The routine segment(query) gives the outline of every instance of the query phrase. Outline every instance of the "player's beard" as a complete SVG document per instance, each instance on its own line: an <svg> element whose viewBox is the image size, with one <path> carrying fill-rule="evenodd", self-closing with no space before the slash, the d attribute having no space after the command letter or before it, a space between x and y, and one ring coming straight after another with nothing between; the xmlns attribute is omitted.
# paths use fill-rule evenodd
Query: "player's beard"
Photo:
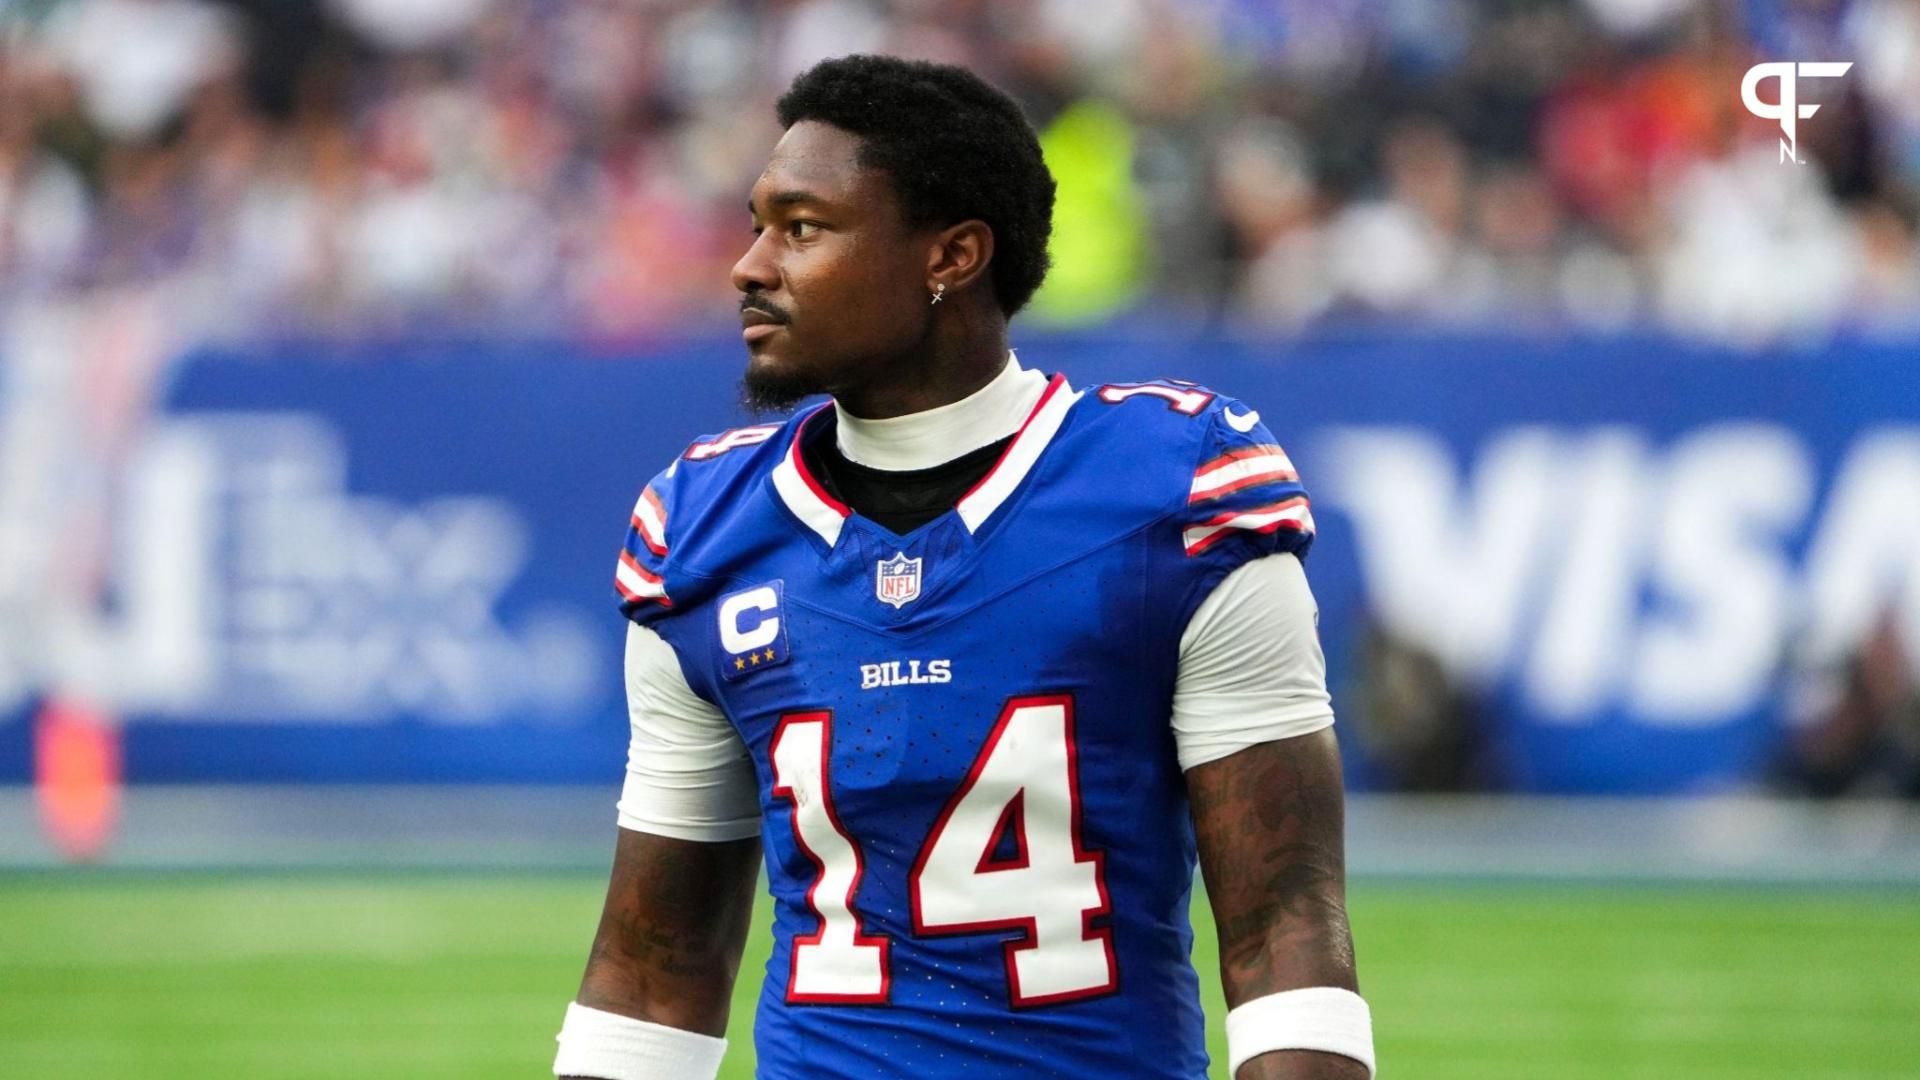
<svg viewBox="0 0 1920 1080"><path fill-rule="evenodd" d="M750 364L741 380L741 399L744 406L755 415L789 412L805 398L826 392L826 388L819 384L818 380L804 372L771 370Z"/></svg>

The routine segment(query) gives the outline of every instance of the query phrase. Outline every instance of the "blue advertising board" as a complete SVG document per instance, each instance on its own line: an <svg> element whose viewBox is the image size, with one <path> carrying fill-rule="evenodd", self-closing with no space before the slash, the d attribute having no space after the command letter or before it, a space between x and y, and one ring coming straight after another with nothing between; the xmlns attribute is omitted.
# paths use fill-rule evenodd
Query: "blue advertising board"
<svg viewBox="0 0 1920 1080"><path fill-rule="evenodd" d="M1198 381L1251 402L1287 446L1314 498L1319 534L1310 563L1338 708L1359 722L1362 634L1371 629L1417 650L1469 696L1494 785L1529 791L1680 792L1751 784L1783 743L1789 673L1836 662L1885 619L1920 643L1920 341L1857 342L1742 353L1652 337L1336 336L1294 341L1110 331L1096 336L1021 336L1023 363L1066 373L1077 386L1166 375ZM105 661L79 685L123 724L126 774L133 782L613 782L625 757L612 563L639 487L695 436L750 422L736 404L740 347L723 337L612 355L569 343L313 343L202 351L180 361L157 413L115 479L112 574L86 616ZM28 714L72 673L20 680L0 713L0 782L26 779L32 766ZM1388 782L1358 722L1343 722L1353 780L1361 787Z"/></svg>

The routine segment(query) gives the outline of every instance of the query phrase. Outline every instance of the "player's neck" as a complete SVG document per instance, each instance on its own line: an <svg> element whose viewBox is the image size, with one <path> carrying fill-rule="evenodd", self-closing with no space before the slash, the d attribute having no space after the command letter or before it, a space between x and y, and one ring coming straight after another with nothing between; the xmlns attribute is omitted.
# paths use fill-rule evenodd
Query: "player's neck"
<svg viewBox="0 0 1920 1080"><path fill-rule="evenodd" d="M863 419L837 404L837 446L849 460L868 467L892 471L910 471L936 467L1018 431L1046 386L1044 374L1023 368L1010 352L1004 356L1003 366L981 387L958 400L934 408L885 419Z"/></svg>
<svg viewBox="0 0 1920 1080"><path fill-rule="evenodd" d="M940 309L922 340L904 353L868 367L869 376L858 385L842 387L831 392L842 414L870 420L884 420L922 413L958 402L982 389L1001 372L1009 352L1006 321L995 307L985 311L978 300L967 304L967 298L957 298L949 310Z"/></svg>

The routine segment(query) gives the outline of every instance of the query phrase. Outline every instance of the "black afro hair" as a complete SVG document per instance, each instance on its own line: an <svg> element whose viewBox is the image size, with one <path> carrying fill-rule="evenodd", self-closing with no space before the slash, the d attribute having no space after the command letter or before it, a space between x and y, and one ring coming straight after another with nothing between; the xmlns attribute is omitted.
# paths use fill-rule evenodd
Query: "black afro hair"
<svg viewBox="0 0 1920 1080"><path fill-rule="evenodd" d="M799 76L777 103L777 118L784 129L803 121L824 122L861 138L861 163L889 175L911 225L945 225L972 219L982 220L992 231L996 246L990 266L995 298L1008 317L1023 308L1046 277L1055 183L1042 157L1036 133L1015 101L967 70L953 66L881 56L855 55L823 61Z"/></svg>

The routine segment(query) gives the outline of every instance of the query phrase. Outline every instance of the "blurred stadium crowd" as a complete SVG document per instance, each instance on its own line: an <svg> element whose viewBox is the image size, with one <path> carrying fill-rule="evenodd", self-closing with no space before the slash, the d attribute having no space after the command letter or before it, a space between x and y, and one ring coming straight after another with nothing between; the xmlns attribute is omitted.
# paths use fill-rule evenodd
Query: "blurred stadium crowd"
<svg viewBox="0 0 1920 1080"><path fill-rule="evenodd" d="M744 194L776 134L770 103L793 75L824 55L878 50L968 64L1016 93L1040 127L1060 184L1055 277L1034 311L1056 325L1102 321L1144 307L1161 316L1289 328L1380 314L1396 320L1610 328L1651 323L1734 341L1920 324L1920 6L1905 0L895 0L416 0L0 0L0 299L31 303L163 281L222 325L297 331L435 326L636 337L726 316L728 268L746 241ZM1848 78L1800 83L1822 113L1801 127L1802 168L1780 163L1778 126L1740 107L1740 76L1758 59L1854 59Z"/></svg>

